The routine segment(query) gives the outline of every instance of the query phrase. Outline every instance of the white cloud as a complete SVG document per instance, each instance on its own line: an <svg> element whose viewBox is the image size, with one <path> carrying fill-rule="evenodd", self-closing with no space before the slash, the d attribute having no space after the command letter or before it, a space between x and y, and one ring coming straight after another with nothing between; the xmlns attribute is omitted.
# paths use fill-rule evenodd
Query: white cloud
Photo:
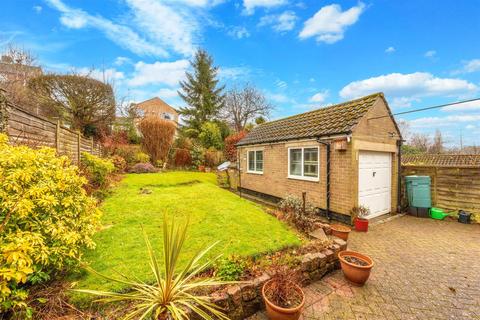
<svg viewBox="0 0 480 320"><path fill-rule="evenodd" d="M185 72L189 66L189 61L185 59L169 62L160 62L158 61L151 64L141 61L136 63L133 77L127 82L132 86L141 86L155 84L164 84L172 87L178 85L179 81L185 78Z"/></svg>
<svg viewBox="0 0 480 320"><path fill-rule="evenodd" d="M218 74L219 78L224 79L232 79L234 80L248 77L250 75L251 71L248 67L221 67L219 70Z"/></svg>
<svg viewBox="0 0 480 320"><path fill-rule="evenodd" d="M412 128L426 128L434 126L456 126L460 123L476 122L480 121L480 114L474 114L472 115L451 115L443 117L424 117L415 119L408 122Z"/></svg>
<svg viewBox="0 0 480 320"><path fill-rule="evenodd" d="M324 90L322 91L317 93L312 96L309 100L311 102L320 104L324 103L328 96L329 96L329 92L328 90Z"/></svg>
<svg viewBox="0 0 480 320"><path fill-rule="evenodd" d="M282 13L277 15L269 15L263 16L257 26L271 26L273 30L279 32L283 32L288 31L293 29L298 18L293 11L286 11Z"/></svg>
<svg viewBox="0 0 480 320"><path fill-rule="evenodd" d="M475 129L476 128L475 125L470 124L466 126L466 129L471 130Z"/></svg>
<svg viewBox="0 0 480 320"><path fill-rule="evenodd" d="M463 67L459 69L452 72L454 74L460 74L471 73L475 72L480 71L480 59L471 59L473 60L465 61L463 63Z"/></svg>
<svg viewBox="0 0 480 320"><path fill-rule="evenodd" d="M289 86L288 85L285 81L280 80L276 80L275 83L276 86L281 89L285 89Z"/></svg>
<svg viewBox="0 0 480 320"><path fill-rule="evenodd" d="M305 22L303 29L298 36L302 39L306 39L314 36L318 42L324 42L330 44L338 41L342 39L347 28L356 23L366 7L361 1L359 4L343 12L339 4L333 4L322 7L316 14Z"/></svg>
<svg viewBox="0 0 480 320"><path fill-rule="evenodd" d="M198 7L202 7L215 6L224 2L224 0L172 0L168 1L165 1L172 4L176 4L181 3L189 6Z"/></svg>
<svg viewBox="0 0 480 320"><path fill-rule="evenodd" d="M66 5L60 0L47 0L51 6L61 12L60 20L63 25L69 28L76 29L87 27L95 28L103 32L107 38L116 43L120 46L137 54L143 55L166 56L167 52L162 48L154 44L152 44L128 27L116 24L109 20L97 15L93 16L80 9L71 8Z"/></svg>
<svg viewBox="0 0 480 320"><path fill-rule="evenodd" d="M250 35L249 31L244 27L242 26L236 26L232 28L226 33L230 36L234 38L240 39L249 37Z"/></svg>
<svg viewBox="0 0 480 320"><path fill-rule="evenodd" d="M131 59L127 57L124 57L120 56L115 59L114 64L118 66L122 66L123 65L131 62Z"/></svg>
<svg viewBox="0 0 480 320"><path fill-rule="evenodd" d="M432 58L435 57L437 52L434 50L430 50L426 52L425 52L424 56L428 58Z"/></svg>
<svg viewBox="0 0 480 320"><path fill-rule="evenodd" d="M388 99L393 99L398 98L403 106L409 106L409 102L425 97L436 96L454 96L461 97L469 95L479 90L476 85L465 80L453 78L438 78L429 73L421 72L417 72L408 74L393 73L352 82L345 86L340 92L340 96L347 99L356 98L380 91L385 93Z"/></svg>
<svg viewBox="0 0 480 320"><path fill-rule="evenodd" d="M480 101L469 101L471 102L467 102L448 106L441 108L442 111L451 112L455 112L464 111L462 112L469 111L479 111L480 113Z"/></svg>
<svg viewBox="0 0 480 320"><path fill-rule="evenodd" d="M175 0L167 1L145 0L124 0L129 9L128 19L121 19L122 23L118 23L96 14L91 14L81 9L68 6L60 0L46 0L52 7L61 12L60 21L63 25L71 29L92 28L98 29L108 38L122 47L140 55L162 56L166 57L172 52L188 56L192 55L199 41L202 24L201 19L206 17L205 10L223 1L217 1L200 0Z"/></svg>
<svg viewBox="0 0 480 320"><path fill-rule="evenodd" d="M179 96L177 90L178 92L179 88L173 88L175 89L167 88L162 88L157 92L156 96L160 97L162 99L167 99L178 98Z"/></svg>
<svg viewBox="0 0 480 320"><path fill-rule="evenodd" d="M137 26L155 43L163 47L170 48L174 51L187 56L191 55L195 50L195 44L200 28L200 26L195 14L187 9L179 6L174 7L170 7L158 1L152 0L125 0L133 12L134 17L133 19Z"/></svg>
<svg viewBox="0 0 480 320"><path fill-rule="evenodd" d="M41 6L37 5L36 5L32 7L34 11L38 14L42 12L43 8Z"/></svg>
<svg viewBox="0 0 480 320"><path fill-rule="evenodd" d="M285 95L286 94L278 93L267 93L267 98L277 103L283 103L292 102L292 99Z"/></svg>
<svg viewBox="0 0 480 320"><path fill-rule="evenodd" d="M107 83L109 83L123 80L125 77L124 73L113 68L101 69L95 69L84 67L80 68L74 69L75 72L81 75L88 76L94 79Z"/></svg>
<svg viewBox="0 0 480 320"><path fill-rule="evenodd" d="M245 9L244 12L248 15L250 15L254 13L256 7L271 8L276 7L287 4L289 2L286 0L243 0L243 4Z"/></svg>
<svg viewBox="0 0 480 320"><path fill-rule="evenodd" d="M385 51L385 53L390 53L388 54L393 53L397 50L393 47L393 46L388 47Z"/></svg>
<svg viewBox="0 0 480 320"><path fill-rule="evenodd" d="M315 78L314 79L313 77L309 79L309 83L310 82L312 83L316 81Z"/></svg>

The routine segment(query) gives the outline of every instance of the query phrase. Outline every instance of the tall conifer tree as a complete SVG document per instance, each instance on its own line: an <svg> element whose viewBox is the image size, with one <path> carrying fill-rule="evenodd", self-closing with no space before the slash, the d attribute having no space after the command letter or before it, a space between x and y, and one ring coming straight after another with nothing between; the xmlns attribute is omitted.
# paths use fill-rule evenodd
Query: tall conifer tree
<svg viewBox="0 0 480 320"><path fill-rule="evenodd" d="M193 69L193 73L186 72L186 80L180 82L181 89L178 93L188 106L180 108L180 112L185 122L185 132L190 136L196 138L200 132L202 124L208 121L214 120L223 106L225 98L223 92L225 86L218 86L218 81L217 76L219 68L214 66L212 57L204 50L198 50L191 64Z"/></svg>

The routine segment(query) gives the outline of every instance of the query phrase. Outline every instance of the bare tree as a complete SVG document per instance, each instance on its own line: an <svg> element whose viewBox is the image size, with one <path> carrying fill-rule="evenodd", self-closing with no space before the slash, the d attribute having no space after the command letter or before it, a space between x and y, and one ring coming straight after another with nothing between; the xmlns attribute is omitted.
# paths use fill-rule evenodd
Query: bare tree
<svg viewBox="0 0 480 320"><path fill-rule="evenodd" d="M425 134L419 133L415 133L411 136L410 140L409 145L417 149L422 152L426 153L429 149L431 145L430 138Z"/></svg>
<svg viewBox="0 0 480 320"><path fill-rule="evenodd" d="M436 129L435 134L433 139L433 143L430 145L429 149L429 153L438 154L442 153L444 150L444 141L441 133L440 130Z"/></svg>
<svg viewBox="0 0 480 320"><path fill-rule="evenodd" d="M37 64L37 57L29 51L9 43L1 54L0 67L0 86L6 90L6 96L9 101L23 108L31 111L37 114L48 115L48 114L37 108L38 106L33 96L26 86L29 79L42 74L42 70Z"/></svg>
<svg viewBox="0 0 480 320"><path fill-rule="evenodd" d="M397 121L397 123L398 126L403 139L408 141L411 133L410 126L409 122L405 120L401 120Z"/></svg>
<svg viewBox="0 0 480 320"><path fill-rule="evenodd" d="M112 87L108 84L85 76L77 75L62 75L50 74L36 77L30 80L28 86L35 95L41 105L52 110L58 118L70 125L74 129L81 130L85 136L99 136L102 131L109 131L111 125L115 119L115 111L116 105Z"/></svg>
<svg viewBox="0 0 480 320"><path fill-rule="evenodd" d="M250 84L246 84L242 89L234 88L227 92L226 97L225 105L221 112L222 117L234 127L237 132L244 130L247 124L259 117L268 117L273 106L269 104L265 97L257 88Z"/></svg>

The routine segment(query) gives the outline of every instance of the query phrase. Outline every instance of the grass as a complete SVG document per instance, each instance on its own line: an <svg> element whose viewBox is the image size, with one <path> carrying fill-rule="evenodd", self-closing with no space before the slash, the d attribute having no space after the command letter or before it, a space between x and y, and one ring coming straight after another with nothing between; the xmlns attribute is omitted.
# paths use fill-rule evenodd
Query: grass
<svg viewBox="0 0 480 320"><path fill-rule="evenodd" d="M135 276L144 281L152 281L141 228L145 229L154 247L161 255L161 229L164 213L171 217L182 219L189 215L190 223L188 238L184 247L183 262L205 246L217 241L221 242L213 249L212 254L250 256L275 251L286 247L299 245L301 241L295 233L284 224L266 213L257 205L217 186L215 174L192 172L169 172L151 174L129 174L125 178L105 200L101 208L104 214L102 219L103 229L96 234L95 239L97 246L95 250L86 252L84 259L98 272L108 275L114 275L118 272ZM74 280L79 282L77 287L100 290L120 290L124 288L91 274L83 273ZM152 193L141 193L141 189L148 189ZM81 299L75 295L74 300Z"/></svg>

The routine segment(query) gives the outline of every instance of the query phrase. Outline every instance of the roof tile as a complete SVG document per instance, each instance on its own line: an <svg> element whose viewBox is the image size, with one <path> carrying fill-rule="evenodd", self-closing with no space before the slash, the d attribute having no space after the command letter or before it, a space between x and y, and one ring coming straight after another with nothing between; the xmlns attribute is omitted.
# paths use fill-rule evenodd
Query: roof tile
<svg viewBox="0 0 480 320"><path fill-rule="evenodd" d="M338 134L349 133L353 128L379 97L383 97L383 93L377 93L365 97L304 113L273 121L262 124L256 127L244 138L236 145L247 145L263 143L267 143L290 140L317 137Z"/></svg>

